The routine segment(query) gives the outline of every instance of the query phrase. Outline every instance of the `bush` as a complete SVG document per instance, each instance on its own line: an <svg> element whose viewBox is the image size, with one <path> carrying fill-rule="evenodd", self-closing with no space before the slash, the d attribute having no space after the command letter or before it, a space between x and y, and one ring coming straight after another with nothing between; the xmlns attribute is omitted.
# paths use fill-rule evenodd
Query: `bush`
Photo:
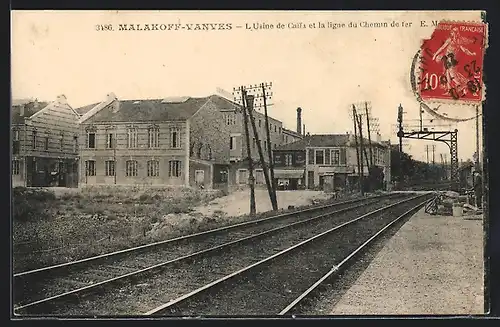
<svg viewBox="0 0 500 327"><path fill-rule="evenodd" d="M13 218L18 221L28 221L34 219L44 219L49 217L47 210L56 198L54 193L48 190L31 188L19 187L14 187L12 194Z"/></svg>

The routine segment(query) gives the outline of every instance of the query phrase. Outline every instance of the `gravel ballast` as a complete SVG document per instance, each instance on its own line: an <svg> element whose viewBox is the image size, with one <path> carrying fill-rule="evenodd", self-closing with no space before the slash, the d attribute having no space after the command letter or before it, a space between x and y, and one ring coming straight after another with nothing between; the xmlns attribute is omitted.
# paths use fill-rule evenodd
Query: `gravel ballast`
<svg viewBox="0 0 500 327"><path fill-rule="evenodd" d="M328 234L320 239L310 243L286 255L282 256L225 283L213 291L205 292L171 308L168 314L175 315L273 315L277 314L338 263L367 239L396 217L423 200L417 199L395 207L345 226Z"/></svg>

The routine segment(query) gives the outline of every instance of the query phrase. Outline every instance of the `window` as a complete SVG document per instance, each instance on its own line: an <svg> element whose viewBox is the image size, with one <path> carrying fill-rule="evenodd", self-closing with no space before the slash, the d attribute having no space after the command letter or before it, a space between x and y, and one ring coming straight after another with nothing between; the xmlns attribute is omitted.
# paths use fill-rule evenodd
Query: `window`
<svg viewBox="0 0 500 327"><path fill-rule="evenodd" d="M267 142L268 141L264 140L264 151L267 151Z"/></svg>
<svg viewBox="0 0 500 327"><path fill-rule="evenodd" d="M74 136L73 139L73 152L78 152L78 136Z"/></svg>
<svg viewBox="0 0 500 327"><path fill-rule="evenodd" d="M87 160L86 162L85 160L86 176L96 176L96 164L95 160Z"/></svg>
<svg viewBox="0 0 500 327"><path fill-rule="evenodd" d="M277 130L277 125L274 125L274 131L276 134Z"/></svg>
<svg viewBox="0 0 500 327"><path fill-rule="evenodd" d="M314 164L315 161L314 156L314 151L313 149L309 149L308 152L308 164Z"/></svg>
<svg viewBox="0 0 500 327"><path fill-rule="evenodd" d="M181 162L177 160L172 160L174 161L169 161L169 177L180 177L181 175Z"/></svg>
<svg viewBox="0 0 500 327"><path fill-rule="evenodd" d="M49 146L49 137L47 136L45 137L44 148L46 150L48 150Z"/></svg>
<svg viewBox="0 0 500 327"><path fill-rule="evenodd" d="M277 144L275 142L274 144L274 149L278 148L277 147Z"/></svg>
<svg viewBox="0 0 500 327"><path fill-rule="evenodd" d="M171 148L180 148L180 133L179 128L171 128L170 131L170 138L171 142L170 144Z"/></svg>
<svg viewBox="0 0 500 327"><path fill-rule="evenodd" d="M37 131L33 131L32 134L32 148L35 149L36 149L37 145Z"/></svg>
<svg viewBox="0 0 500 327"><path fill-rule="evenodd" d="M340 165L346 165L347 163L346 152L346 148L341 148L340 151L340 157L339 162L340 160Z"/></svg>
<svg viewBox="0 0 500 327"><path fill-rule="evenodd" d="M159 175L159 161L157 160L151 160L147 162L147 176L150 177L158 177Z"/></svg>
<svg viewBox="0 0 500 327"><path fill-rule="evenodd" d="M229 113L227 114L225 114L225 118L227 126L228 125L234 125L236 122L235 116L233 114Z"/></svg>
<svg viewBox="0 0 500 327"><path fill-rule="evenodd" d="M106 130L106 148L109 149L114 147L114 136L113 132L108 130L107 132Z"/></svg>
<svg viewBox="0 0 500 327"><path fill-rule="evenodd" d="M281 135L282 131L282 128L280 126L279 128L279 132Z"/></svg>
<svg viewBox="0 0 500 327"><path fill-rule="evenodd" d="M14 155L19 154L20 148L19 134L19 130L14 128L12 137L13 139L13 153Z"/></svg>
<svg viewBox="0 0 500 327"><path fill-rule="evenodd" d="M235 149L235 137L232 137L231 135L230 140L230 150L231 150Z"/></svg>
<svg viewBox="0 0 500 327"><path fill-rule="evenodd" d="M253 147L255 150L256 146L256 140L257 139L253 138Z"/></svg>
<svg viewBox="0 0 500 327"><path fill-rule="evenodd" d="M133 160L129 160L127 161L126 162L126 176L129 177L136 177L138 174L138 165L137 161Z"/></svg>
<svg viewBox="0 0 500 327"><path fill-rule="evenodd" d="M18 129L14 129L13 132L13 140L15 141L19 141L19 131Z"/></svg>
<svg viewBox="0 0 500 327"><path fill-rule="evenodd" d="M18 160L13 160L12 163L12 174L15 175L19 175L20 173L20 161Z"/></svg>
<svg viewBox="0 0 500 327"><path fill-rule="evenodd" d="M159 146L159 138L160 130L158 126L148 127L148 147L151 148L158 148Z"/></svg>
<svg viewBox="0 0 500 327"><path fill-rule="evenodd" d="M92 131L88 131L90 132L87 132L87 141L88 139L87 146L89 148L96 148L96 133Z"/></svg>
<svg viewBox="0 0 500 327"><path fill-rule="evenodd" d="M340 150L336 149L332 150L331 151L331 164L334 165L339 165L340 163Z"/></svg>
<svg viewBox="0 0 500 327"><path fill-rule="evenodd" d="M113 160L107 160L109 161L105 161L105 175L108 176L115 176L115 161Z"/></svg>
<svg viewBox="0 0 500 327"><path fill-rule="evenodd" d="M127 147L130 148L136 148L138 143L138 132L137 128L133 127L131 127L127 129Z"/></svg>
<svg viewBox="0 0 500 327"><path fill-rule="evenodd" d="M319 165L324 164L324 150L315 150L315 164Z"/></svg>
<svg viewBox="0 0 500 327"><path fill-rule="evenodd" d="M259 127L261 127L261 119L259 119L258 124Z"/></svg>
<svg viewBox="0 0 500 327"><path fill-rule="evenodd" d="M285 165L288 166L292 166L293 161L293 157L292 154L285 154Z"/></svg>
<svg viewBox="0 0 500 327"><path fill-rule="evenodd" d="M64 148L64 134L65 133L61 132L60 139L60 150L62 151Z"/></svg>
<svg viewBox="0 0 500 327"><path fill-rule="evenodd" d="M285 143L288 143L288 137L289 136L285 135Z"/></svg>
<svg viewBox="0 0 500 327"><path fill-rule="evenodd" d="M244 169L240 169L238 172L239 174L238 179L238 183L241 184L247 184L248 182L248 170Z"/></svg>

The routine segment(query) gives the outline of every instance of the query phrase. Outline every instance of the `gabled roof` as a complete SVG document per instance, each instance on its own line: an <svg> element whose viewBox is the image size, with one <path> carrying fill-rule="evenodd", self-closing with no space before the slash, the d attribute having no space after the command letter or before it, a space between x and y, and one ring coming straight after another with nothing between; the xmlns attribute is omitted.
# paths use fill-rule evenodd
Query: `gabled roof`
<svg viewBox="0 0 500 327"><path fill-rule="evenodd" d="M24 123L24 118L30 117L44 108L50 104L50 102L32 100L22 99L13 100L12 99L11 116L11 124L20 124ZM21 111L24 106L24 113L21 117Z"/></svg>

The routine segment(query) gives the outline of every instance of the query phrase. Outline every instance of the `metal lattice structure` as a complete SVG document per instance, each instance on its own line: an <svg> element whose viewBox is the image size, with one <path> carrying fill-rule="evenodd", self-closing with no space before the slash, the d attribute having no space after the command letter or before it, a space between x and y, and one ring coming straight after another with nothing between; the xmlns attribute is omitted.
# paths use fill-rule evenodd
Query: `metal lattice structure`
<svg viewBox="0 0 500 327"><path fill-rule="evenodd" d="M425 128L415 131L405 132L403 128L403 109L401 104L398 109L398 119L399 129L397 133L400 143L400 152L403 138L435 141L444 143L450 148L450 178L452 182L452 186L454 190L458 190L459 185L458 154L458 129L451 131L430 131Z"/></svg>

